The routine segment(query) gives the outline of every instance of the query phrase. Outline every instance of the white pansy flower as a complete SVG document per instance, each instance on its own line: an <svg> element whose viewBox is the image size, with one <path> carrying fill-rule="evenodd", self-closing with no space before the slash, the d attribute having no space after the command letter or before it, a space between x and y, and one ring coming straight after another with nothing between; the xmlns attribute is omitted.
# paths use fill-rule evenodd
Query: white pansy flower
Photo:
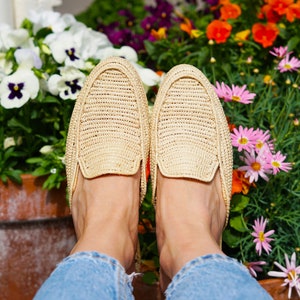
<svg viewBox="0 0 300 300"><path fill-rule="evenodd" d="M64 67L59 70L61 75L55 74L50 77L48 81L48 88L50 92L54 95L59 95L63 100L70 99L75 100L84 83L86 77L84 73L80 72L78 69L68 66L70 67Z"/></svg>
<svg viewBox="0 0 300 300"><path fill-rule="evenodd" d="M77 22L72 25L69 30L61 33L54 33L47 36L44 41L49 47L55 60L59 63L63 63L68 66L74 66L78 68L84 69L85 65L85 60L91 58L100 59L101 57L100 52L104 49L112 45L107 36L102 33L92 30L84 25L83 23Z"/></svg>
<svg viewBox="0 0 300 300"><path fill-rule="evenodd" d="M24 105L29 99L33 99L37 96L39 89L39 81L32 71L28 69L18 69L16 72L8 76L4 77L0 85L1 104L3 107L8 109L13 108L18 108Z"/></svg>
<svg viewBox="0 0 300 300"><path fill-rule="evenodd" d="M44 146L38 151L42 154L48 154L52 152L53 152L53 146L49 145L46 145Z"/></svg>
<svg viewBox="0 0 300 300"><path fill-rule="evenodd" d="M77 68L84 68L84 61L81 56L81 49L82 45L79 40L78 42L75 38L69 31L66 31L61 33L48 35L50 37L45 39L45 43L49 46L52 52L53 57L58 63L63 64L63 63L67 66L73 66Z"/></svg>
<svg viewBox="0 0 300 300"><path fill-rule="evenodd" d="M17 29L13 29L8 26L3 25L1 26L0 27L0 49L7 50L10 48L15 48L19 47L23 45L28 41L29 37L27 30L21 28Z"/></svg>
<svg viewBox="0 0 300 300"><path fill-rule="evenodd" d="M28 20L29 19L34 25L33 29L34 33L35 33L41 29L44 28L49 28L54 32L62 32L68 27L77 22L74 16L70 14L65 14L61 15L60 13L49 10L35 11L33 10L29 12Z"/></svg>
<svg viewBox="0 0 300 300"><path fill-rule="evenodd" d="M86 60L90 58L101 59L101 54L102 49L113 46L106 35L100 32L90 29L83 24L78 22L71 26L69 31L72 36L77 44L81 45L80 50L80 54L82 59Z"/></svg>
<svg viewBox="0 0 300 300"><path fill-rule="evenodd" d="M30 69L33 67L40 69L42 66L42 62L39 56L34 50L26 48L27 49L17 49L14 54L16 60L19 65L26 68Z"/></svg>

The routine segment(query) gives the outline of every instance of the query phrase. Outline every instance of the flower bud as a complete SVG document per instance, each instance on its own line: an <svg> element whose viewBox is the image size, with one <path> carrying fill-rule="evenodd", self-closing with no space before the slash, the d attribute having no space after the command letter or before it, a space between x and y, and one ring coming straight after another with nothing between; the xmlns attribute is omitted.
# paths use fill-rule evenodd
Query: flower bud
<svg viewBox="0 0 300 300"><path fill-rule="evenodd" d="M52 152L53 151L53 147L50 145L46 145L44 146L39 150L41 154L48 154Z"/></svg>

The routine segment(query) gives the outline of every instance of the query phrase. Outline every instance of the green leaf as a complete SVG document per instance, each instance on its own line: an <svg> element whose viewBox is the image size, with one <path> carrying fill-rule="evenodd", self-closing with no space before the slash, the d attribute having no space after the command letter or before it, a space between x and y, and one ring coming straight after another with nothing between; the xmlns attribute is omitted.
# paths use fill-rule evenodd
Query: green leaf
<svg viewBox="0 0 300 300"><path fill-rule="evenodd" d="M19 184L22 184L22 179L20 175L22 174L22 171L18 170L13 170L11 171L7 171L7 176L13 181Z"/></svg>
<svg viewBox="0 0 300 300"><path fill-rule="evenodd" d="M12 118L12 119L8 121L8 126L10 127L14 127L23 129L25 132L30 133L32 132L32 128L29 128L25 126L15 118Z"/></svg>
<svg viewBox="0 0 300 300"><path fill-rule="evenodd" d="M225 243L231 248L235 248L239 245L241 236L238 234L234 233L228 229L226 229L223 233L222 238Z"/></svg>
<svg viewBox="0 0 300 300"><path fill-rule="evenodd" d="M157 281L157 277L154 272L145 272L143 275L142 279L144 283L152 285L153 284Z"/></svg>
<svg viewBox="0 0 300 300"><path fill-rule="evenodd" d="M32 158L28 158L26 161L27 163L32 164L40 163L44 160L43 159L38 157L34 157Z"/></svg>
<svg viewBox="0 0 300 300"><path fill-rule="evenodd" d="M63 100L59 100L58 97L47 95L47 96L43 98L42 102L47 103L56 103L61 104L61 101Z"/></svg>
<svg viewBox="0 0 300 300"><path fill-rule="evenodd" d="M144 41L144 44L147 52L150 56L153 55L156 49L155 44L152 42L148 41Z"/></svg>
<svg viewBox="0 0 300 300"><path fill-rule="evenodd" d="M0 174L0 180L5 184L7 184L7 180L8 180L7 176L4 174Z"/></svg>
<svg viewBox="0 0 300 300"><path fill-rule="evenodd" d="M244 232L248 231L248 230L243 219L242 215L238 215L240 216L232 217L230 220L230 226L239 232Z"/></svg>
<svg viewBox="0 0 300 300"><path fill-rule="evenodd" d="M249 197L239 194L238 195L234 195L234 196L231 201L231 211L234 212L239 212L243 211L244 208L246 208L249 202Z"/></svg>
<svg viewBox="0 0 300 300"><path fill-rule="evenodd" d="M41 39L45 37L53 32L51 28L50 27L46 27L41 29L36 33L36 38L39 39Z"/></svg>
<svg viewBox="0 0 300 300"><path fill-rule="evenodd" d="M297 36L295 36L293 37L289 40L287 44L289 51L294 50L297 46L300 41L300 38Z"/></svg>
<svg viewBox="0 0 300 300"><path fill-rule="evenodd" d="M37 176L43 176L49 174L49 171L44 169L43 167L38 167L40 168L36 168L32 173L32 175Z"/></svg>

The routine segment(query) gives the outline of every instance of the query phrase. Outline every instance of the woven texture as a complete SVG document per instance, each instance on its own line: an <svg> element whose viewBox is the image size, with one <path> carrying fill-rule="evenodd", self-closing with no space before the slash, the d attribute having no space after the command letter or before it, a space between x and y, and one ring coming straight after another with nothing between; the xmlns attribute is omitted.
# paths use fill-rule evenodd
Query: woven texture
<svg viewBox="0 0 300 300"><path fill-rule="evenodd" d="M223 195L227 211L226 224L228 219L231 193L232 175L232 149L229 131L226 119L220 102L207 78L203 75L201 71L194 67L189 65L179 65L170 70L161 85L157 96L152 115L151 128L152 135L151 140L151 175L153 191L153 201L155 205L155 197L157 174L157 164L163 176L180 178L180 177L197 179L206 182L210 182L214 177L219 167L220 171Z"/></svg>
<svg viewBox="0 0 300 300"><path fill-rule="evenodd" d="M123 58L113 57L105 60L95 67L87 79L83 88L76 102L71 119L67 142L66 155L66 166L69 191L70 195L74 192L79 166L84 178L92 178L106 174L134 175L141 166L141 202L146 192L146 164L149 152L149 132L148 107L145 92L139 76L131 64Z"/></svg>

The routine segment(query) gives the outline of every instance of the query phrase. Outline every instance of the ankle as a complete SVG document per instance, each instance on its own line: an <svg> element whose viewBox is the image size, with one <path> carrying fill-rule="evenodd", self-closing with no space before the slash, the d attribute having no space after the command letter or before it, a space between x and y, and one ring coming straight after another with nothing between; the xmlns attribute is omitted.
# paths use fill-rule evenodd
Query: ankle
<svg viewBox="0 0 300 300"><path fill-rule="evenodd" d="M157 238L160 255L160 261L161 267L167 275L171 278L189 261L199 256L216 253L223 254L220 248L220 243L225 217L225 207L224 202L221 196L220 186L214 181L206 183L188 179L176 179L163 177L159 172L158 176L156 216L157 230Z"/></svg>
<svg viewBox="0 0 300 300"><path fill-rule="evenodd" d="M106 254L117 259L127 270L133 262L137 243L137 234L139 211L139 172L133 176L123 176L111 175L103 176L90 180L84 178L79 174L77 188L73 196L72 213L78 241L71 253L85 251L95 251Z"/></svg>

